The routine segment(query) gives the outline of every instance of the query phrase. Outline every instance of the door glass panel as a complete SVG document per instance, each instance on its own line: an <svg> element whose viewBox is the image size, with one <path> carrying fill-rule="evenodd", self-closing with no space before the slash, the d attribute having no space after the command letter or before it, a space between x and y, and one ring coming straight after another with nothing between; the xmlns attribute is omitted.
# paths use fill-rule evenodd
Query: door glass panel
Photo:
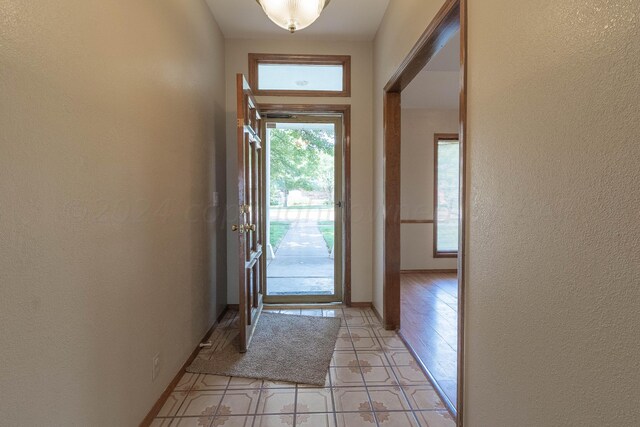
<svg viewBox="0 0 640 427"><path fill-rule="evenodd" d="M253 196L254 190L253 175L252 171L253 167L253 149L248 132L245 136L245 176L246 198L249 203L249 211L245 213L245 225L249 225L252 220L253 213L255 206L253 206ZM254 249L253 238L253 233L249 232L246 232L246 243L247 261L249 261L251 257L251 253Z"/></svg>
<svg viewBox="0 0 640 427"><path fill-rule="evenodd" d="M335 236L340 234L336 232L336 182L336 124L332 122L313 123L295 122L268 123L266 134L268 153L267 185L269 189L267 247L268 264L267 271L267 296L293 295L304 296L317 295L330 296L336 294L336 247Z"/></svg>

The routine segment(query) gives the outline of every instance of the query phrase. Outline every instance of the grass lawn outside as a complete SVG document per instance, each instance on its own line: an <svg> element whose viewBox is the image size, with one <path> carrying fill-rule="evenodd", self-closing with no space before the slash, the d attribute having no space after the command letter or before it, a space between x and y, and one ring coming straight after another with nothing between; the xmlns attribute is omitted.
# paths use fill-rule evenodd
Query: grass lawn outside
<svg viewBox="0 0 640 427"><path fill-rule="evenodd" d="M271 221L270 224L270 243L272 246L274 252L276 252L282 240L288 231L290 227L290 222L282 221Z"/></svg>
<svg viewBox="0 0 640 427"><path fill-rule="evenodd" d="M326 243L329 252L331 252L334 246L334 234L335 232L334 221L319 221L318 224L320 230Z"/></svg>

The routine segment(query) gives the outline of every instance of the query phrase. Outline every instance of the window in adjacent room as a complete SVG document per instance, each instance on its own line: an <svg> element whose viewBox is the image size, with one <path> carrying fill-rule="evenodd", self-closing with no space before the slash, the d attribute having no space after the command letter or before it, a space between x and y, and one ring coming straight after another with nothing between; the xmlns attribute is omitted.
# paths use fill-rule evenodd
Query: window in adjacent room
<svg viewBox="0 0 640 427"><path fill-rule="evenodd" d="M436 134L434 138L435 142L435 152L434 219L434 257L456 257L458 252L458 245L460 182L460 146L457 134Z"/></svg>

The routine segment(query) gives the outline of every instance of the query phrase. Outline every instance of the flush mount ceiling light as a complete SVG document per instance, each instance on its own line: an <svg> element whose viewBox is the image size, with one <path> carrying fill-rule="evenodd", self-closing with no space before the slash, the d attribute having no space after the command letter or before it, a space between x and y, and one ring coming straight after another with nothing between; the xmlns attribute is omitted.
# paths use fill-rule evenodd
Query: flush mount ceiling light
<svg viewBox="0 0 640 427"><path fill-rule="evenodd" d="M281 28L288 30L292 33L305 28L312 24L320 15L326 6L329 4L330 0L256 0L262 7L268 18Z"/></svg>

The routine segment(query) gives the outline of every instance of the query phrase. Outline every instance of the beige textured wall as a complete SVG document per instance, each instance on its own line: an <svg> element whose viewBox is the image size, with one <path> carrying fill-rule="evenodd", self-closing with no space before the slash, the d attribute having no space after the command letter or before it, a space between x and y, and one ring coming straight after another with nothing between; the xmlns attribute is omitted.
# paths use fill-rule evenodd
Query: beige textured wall
<svg viewBox="0 0 640 427"><path fill-rule="evenodd" d="M373 238L373 257L372 261L373 289L373 302L380 314L383 309L383 266L384 262L383 245L383 213L384 203L383 180L383 88L414 45L442 4L443 0L391 0L373 43L373 148L373 192L372 196L374 213L372 230Z"/></svg>
<svg viewBox="0 0 640 427"><path fill-rule="evenodd" d="M42 0L35 2L0 0L0 391L0 425L17 426L137 426L216 317L216 308L225 302L224 275L226 237L202 216L212 191L225 192L224 43L215 21L202 0L135 1ZM160 378L151 382L151 361L156 352L161 354Z"/></svg>
<svg viewBox="0 0 640 427"><path fill-rule="evenodd" d="M465 426L633 426L640 420L640 341L638 331L640 323L640 150L640 110L637 95L640 89L640 3L634 0L613 2L574 0L562 2L547 0L519 3L517 8L505 0L469 2L469 198L467 271L468 275ZM381 90L388 77L428 23L440 4L412 9L416 1L393 1L374 44L374 67L375 123L381 119ZM375 226L374 289L376 305L381 309L381 220ZM381 203L382 126L376 125L374 162L376 206ZM410 12L426 19L405 19Z"/></svg>
<svg viewBox="0 0 640 427"><path fill-rule="evenodd" d="M459 110L419 109L402 109L401 186L401 219L434 219L433 205L434 201L434 133L457 133L459 128ZM433 224L401 224L401 269L406 270L429 269L455 269L458 261L454 258L433 258Z"/></svg>
<svg viewBox="0 0 640 427"><path fill-rule="evenodd" d="M516 9L508 0L469 1L469 99L470 199L468 263L466 426L631 426L640 424L640 211L640 3L636 0L611 2L588 0L521 2Z"/></svg>
<svg viewBox="0 0 640 427"><path fill-rule="evenodd" d="M258 102L275 103L308 104L352 104L351 152L352 198L352 302L370 302L372 297L371 290L371 258L372 238L371 233L372 203L371 198L372 176L372 44L368 42L315 42L296 39L286 41L254 40L226 40L227 97L227 129L228 213L228 241L229 253L237 253L237 235L230 231L231 224L237 223L237 165L235 124L236 112L236 74L242 71L248 79L248 53L279 53L351 55L352 79L352 98L258 97ZM238 295L237 272L237 258L229 256L228 261L228 287L229 303L237 303Z"/></svg>

